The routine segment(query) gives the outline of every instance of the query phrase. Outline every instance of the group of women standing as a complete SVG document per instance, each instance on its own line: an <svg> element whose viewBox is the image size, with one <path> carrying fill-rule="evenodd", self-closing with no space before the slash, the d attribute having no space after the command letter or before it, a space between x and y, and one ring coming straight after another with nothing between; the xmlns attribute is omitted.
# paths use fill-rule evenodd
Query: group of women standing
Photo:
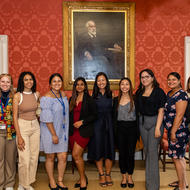
<svg viewBox="0 0 190 190"><path fill-rule="evenodd" d="M139 130L143 140L146 163L146 190L159 190L160 182L159 176L158 153L158 148L164 125L168 131L169 155L173 160L177 171L178 181L172 184L176 189L185 190L188 186L186 178L184 156L189 134L188 128L185 122L186 118L184 114L187 103L187 94L181 89L180 76L177 72L173 72L168 75L168 85L171 89L166 96L164 92L159 85L151 69L145 69L140 72L140 84L134 96L132 84L129 78L122 78L119 83L119 92L118 97L114 97L110 88L110 84L106 74L102 72L98 73L95 79L92 96L89 95L87 83L83 77L78 77L73 84L72 95L68 103L67 97L61 89L63 82L62 76L57 73L51 75L49 79L50 90L40 99L41 114L40 115L40 127L36 114L40 97L39 92L36 92L36 81L34 75L30 72L22 72L18 81L17 91L14 95L11 76L7 74L0 75L0 84L1 108L0 112L1 116L0 123L0 150L4 153L0 155L0 173L2 177L0 180L0 189L12 190L15 182L16 164L16 146L15 139L16 135L18 153L19 157L18 169L19 177L19 183L18 190L33 190L32 184L35 180L38 160L39 150L44 151L46 156L45 166L49 180L49 188L53 190L66 190L68 189L63 182L67 159L68 143L72 151L72 155L79 173L79 178L74 187L83 190L87 190L88 179L85 173L85 169L83 157L84 150L88 145L88 159L95 161L99 174L99 184L101 187L112 186L113 182L111 176L112 165L115 157L115 145L119 151L119 165L122 178L120 186L123 188L134 188L134 182L132 178L135 164L134 158L136 143L139 136ZM54 178L54 161L56 155L59 164L57 164L58 178ZM9 156L7 156L7 150L9 150Z"/></svg>

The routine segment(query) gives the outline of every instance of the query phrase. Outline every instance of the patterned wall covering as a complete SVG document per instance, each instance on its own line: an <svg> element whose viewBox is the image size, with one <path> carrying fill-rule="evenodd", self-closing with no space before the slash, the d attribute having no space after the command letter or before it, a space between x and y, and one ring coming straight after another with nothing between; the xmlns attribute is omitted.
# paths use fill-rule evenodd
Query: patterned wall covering
<svg viewBox="0 0 190 190"><path fill-rule="evenodd" d="M43 95L48 89L48 79L51 73L56 72L63 73L63 65L62 30L64 26L62 26L62 0L0 0L0 34L5 34L9 35L9 70L14 79L14 85L16 86L17 80L20 73L25 70L31 70L36 76L38 84L38 89ZM136 87L139 81L138 76L139 70L149 67L154 71L158 80L163 88L167 91L166 78L167 74L172 71L178 71L183 77L184 67L184 36L190 35L190 1L188 0L133 0L136 4L136 51L135 55L136 61ZM68 95L71 93L67 91Z"/></svg>

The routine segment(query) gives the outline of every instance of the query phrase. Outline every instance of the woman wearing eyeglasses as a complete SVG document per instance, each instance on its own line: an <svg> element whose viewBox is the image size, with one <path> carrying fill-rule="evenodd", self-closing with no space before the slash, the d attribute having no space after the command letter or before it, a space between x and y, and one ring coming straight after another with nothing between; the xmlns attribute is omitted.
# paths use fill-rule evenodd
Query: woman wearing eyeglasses
<svg viewBox="0 0 190 190"><path fill-rule="evenodd" d="M139 124L140 132L143 141L144 147L146 166L146 190L159 190L160 184L159 169L158 148L160 140L162 135L163 129L163 125L162 125L164 113L164 107L166 100L166 96L163 90L159 86L159 84L156 79L152 70L148 69L144 69L139 73L140 80L140 84L138 88L136 93L137 107L138 114L140 115L139 120Z"/></svg>

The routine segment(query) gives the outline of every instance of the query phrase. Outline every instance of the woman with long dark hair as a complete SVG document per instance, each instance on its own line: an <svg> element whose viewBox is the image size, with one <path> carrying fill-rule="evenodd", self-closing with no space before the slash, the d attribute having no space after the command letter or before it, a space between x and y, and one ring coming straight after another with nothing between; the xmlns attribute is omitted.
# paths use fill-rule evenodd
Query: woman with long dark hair
<svg viewBox="0 0 190 190"><path fill-rule="evenodd" d="M173 161L175 166L178 179L179 180L172 183L168 185L176 188L174 189L176 190L186 190L188 187L187 179L186 174L186 162L184 156L185 156L186 148L188 142L189 132L188 127L185 121L186 121L185 111L186 109L188 98L187 93L183 90L182 89L180 77L179 73L175 72L172 72L168 75L167 80L168 82L168 86L171 90L168 92L167 97L167 101L165 105L165 111L164 118L165 126L168 131L168 142L169 146L168 147L169 151L168 152L168 156L172 158Z"/></svg>
<svg viewBox="0 0 190 190"><path fill-rule="evenodd" d="M98 168L99 176L99 182L100 186L104 187L107 186L112 186L113 182L111 178L111 173L112 165L114 158L115 154L114 149L114 137L113 132L112 111L112 93L110 89L110 84L108 79L105 73L101 72L99 72L96 76L95 82L94 84L92 97L93 97L96 103L98 112L98 116L97 119L94 124L94 134L92 138L90 140L88 151L88 158L92 160L95 160L97 168ZM105 160L105 172L104 174L103 164L103 160Z"/></svg>
<svg viewBox="0 0 190 190"><path fill-rule="evenodd" d="M15 129L13 123L13 99L14 93L13 86L13 82L12 78L10 74L1 74L0 77L0 130L0 181L0 190L4 189L7 190L14 190L15 179L16 171L16 160L17 154L16 147L16 143L15 139L16 135Z"/></svg>
<svg viewBox="0 0 190 190"><path fill-rule="evenodd" d="M19 77L17 89L17 93L14 95L13 106L13 111L14 125L16 130L17 140L17 144L19 159L18 167L19 179L19 185L18 190L22 190L26 189L29 190L33 190L31 184L35 182L36 178L36 173L37 169L38 159L40 144L40 129L36 114L36 111L38 106L39 96L39 92L36 92L36 81L33 73L29 72L22 72Z"/></svg>
<svg viewBox="0 0 190 190"><path fill-rule="evenodd" d="M87 182L88 184L87 178L85 174L83 155L84 150L88 144L90 138L93 134L93 125L96 118L97 113L96 112L96 106L95 102L88 92L88 87L86 82L84 78L82 77L78 77L75 81L73 85L72 96L70 100L70 119L69 132L70 138L69 138L71 150L72 150L72 156L76 164L80 177L80 178L76 184L75 183L75 188L80 187L80 190L84 190L87 189Z"/></svg>
<svg viewBox="0 0 190 190"><path fill-rule="evenodd" d="M63 80L62 76L58 73L55 73L50 76L49 81L50 90L41 98L40 103L41 110L40 119L41 139L40 150L45 152L46 158L45 164L46 170L49 180L49 188L52 190L67 190L68 188L63 184L64 174L65 170L67 161L68 141L69 121L69 107L67 98L65 94L62 90ZM57 155L58 164L57 162L58 178L56 183L54 176L54 160Z"/></svg>
<svg viewBox="0 0 190 190"><path fill-rule="evenodd" d="M131 81L129 78L122 78L119 83L119 92L118 97L114 98L113 108L114 114L114 127L116 132L116 136L119 153L119 163L120 171L122 175L121 187L126 188L128 184L129 189L134 187L134 183L132 177L132 176L134 169L134 157L137 139L138 131L136 119L136 114L134 101L133 96L133 89Z"/></svg>
<svg viewBox="0 0 190 190"><path fill-rule="evenodd" d="M139 119L139 123L140 133L143 141L146 164L145 178L146 176L146 190L159 190L160 186L159 165L158 153L158 149L160 141L163 131L163 125L164 107L166 100L166 96L163 90L159 86L159 84L156 79L152 70L148 69L144 69L139 73L140 83L136 93L137 104L137 110L139 115L140 115Z"/></svg>

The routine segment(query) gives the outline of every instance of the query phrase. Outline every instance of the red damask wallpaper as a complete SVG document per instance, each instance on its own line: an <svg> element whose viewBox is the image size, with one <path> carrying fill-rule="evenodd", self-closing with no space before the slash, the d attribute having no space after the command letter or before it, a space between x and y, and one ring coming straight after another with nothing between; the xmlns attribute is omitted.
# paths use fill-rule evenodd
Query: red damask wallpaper
<svg viewBox="0 0 190 190"><path fill-rule="evenodd" d="M19 74L25 70L31 70L35 75L37 79L38 89L43 95L48 89L48 77L54 72L58 72L62 73L63 69L63 62L62 31L64 26L62 24L62 0L0 0L0 34L7 34L9 37L9 70L13 77L15 86L16 86ZM184 67L184 36L190 35L190 1L188 0L133 0L136 4L136 50L135 54L136 74L136 87L138 84L138 75L141 70L148 67L154 71L158 80L163 88L167 91L166 78L167 74L172 71L178 71L183 77ZM70 91L66 93L70 96Z"/></svg>

